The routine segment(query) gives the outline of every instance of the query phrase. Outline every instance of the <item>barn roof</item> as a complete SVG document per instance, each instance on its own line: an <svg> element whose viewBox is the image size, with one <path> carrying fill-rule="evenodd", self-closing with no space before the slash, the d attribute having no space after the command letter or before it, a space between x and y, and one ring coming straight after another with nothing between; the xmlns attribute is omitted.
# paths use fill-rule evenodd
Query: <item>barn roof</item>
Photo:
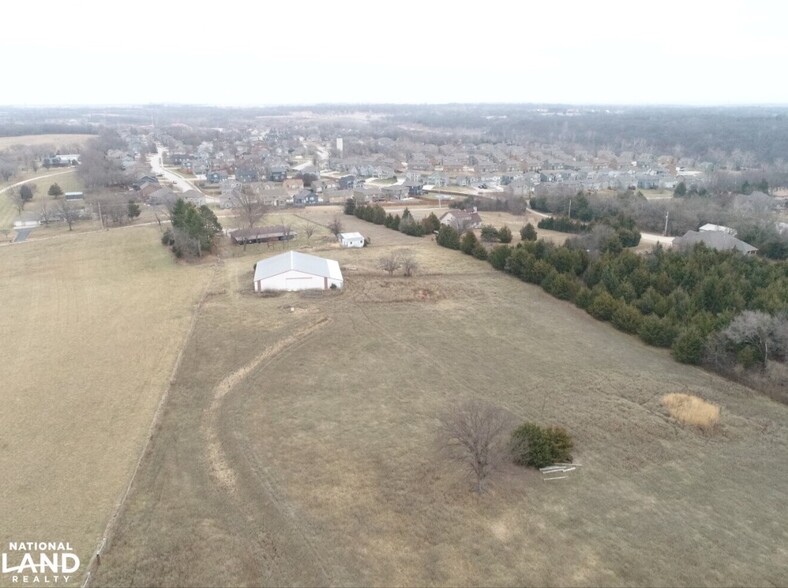
<svg viewBox="0 0 788 588"><path fill-rule="evenodd" d="M257 262L254 277L255 282L292 270L300 271L309 274L334 279L343 280L338 261L323 258L294 251L289 251Z"/></svg>

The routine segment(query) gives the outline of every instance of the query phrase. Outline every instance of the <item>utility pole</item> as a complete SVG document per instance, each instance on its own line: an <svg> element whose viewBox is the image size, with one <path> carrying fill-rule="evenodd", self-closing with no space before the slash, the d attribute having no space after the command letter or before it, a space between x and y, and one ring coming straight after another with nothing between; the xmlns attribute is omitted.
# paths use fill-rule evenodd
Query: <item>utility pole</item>
<svg viewBox="0 0 788 588"><path fill-rule="evenodd" d="M664 236L667 236L668 228L669 215L669 211L670 210L666 211L665 223Z"/></svg>
<svg viewBox="0 0 788 588"><path fill-rule="evenodd" d="M569 201L568 218L572 219L571 218L571 210L572 200L570 197Z"/></svg>
<svg viewBox="0 0 788 588"><path fill-rule="evenodd" d="M101 211L101 202L99 199L98 204L98 213L100 218L101 226L102 230L104 227L104 222L103 217Z"/></svg>

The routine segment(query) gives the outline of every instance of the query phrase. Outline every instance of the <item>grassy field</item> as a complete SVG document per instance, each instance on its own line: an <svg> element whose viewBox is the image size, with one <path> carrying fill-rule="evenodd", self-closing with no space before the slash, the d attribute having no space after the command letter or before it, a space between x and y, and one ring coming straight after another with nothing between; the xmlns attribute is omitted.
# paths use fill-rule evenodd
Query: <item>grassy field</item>
<svg viewBox="0 0 788 588"><path fill-rule="evenodd" d="M31 178L26 183L32 186L35 185L37 190L34 195L33 201L25 206L25 212L39 211L42 200L51 201L51 197L46 194L53 183L58 183L64 192L73 191L82 191L83 183L76 173L76 169L47 171L42 169L32 175L26 174ZM15 220L19 220L19 215L8 194L8 189L26 178L15 177L8 182L0 184L0 227L12 226Z"/></svg>
<svg viewBox="0 0 788 588"><path fill-rule="evenodd" d="M194 307L212 270L209 265L193 267L176 264L158 241L158 231L152 227L98 232L0 247L0 355L4 359L0 365L0 470L4 473L0 500L0 546L12 540L70 541L84 565L96 546L137 461L158 402L168 386L175 360L190 324Z"/></svg>
<svg viewBox="0 0 788 588"><path fill-rule="evenodd" d="M20 136L0 137L0 151L15 145L23 145L34 146L51 144L58 148L69 145L83 145L96 135L82 134L44 134L42 135L26 135Z"/></svg>
<svg viewBox="0 0 788 588"><path fill-rule="evenodd" d="M340 260L346 279L344 291L259 297L251 293L252 262L279 250L232 251L214 277L170 392L164 414L96 579L96 585L552 585L687 586L784 584L788 558L784 505L788 499L788 408L701 370L675 363L664 350L651 348L580 311L467 256L344 216L346 230L360 230L372 237L371 248L341 251L323 234L312 246L313 251ZM435 451L436 414L464 398L485 398L522 419L565 426L575 437L578 471L565 480L545 482L537 472L507 466L496 472L488 493L478 498L461 472ZM708 435L672 419L660 399L670 392L689 393L721 407L720 423ZM415 278L388 277L374 267L382 253L408 250L422 265ZM320 222L332 217L330 208L303 211Z"/></svg>

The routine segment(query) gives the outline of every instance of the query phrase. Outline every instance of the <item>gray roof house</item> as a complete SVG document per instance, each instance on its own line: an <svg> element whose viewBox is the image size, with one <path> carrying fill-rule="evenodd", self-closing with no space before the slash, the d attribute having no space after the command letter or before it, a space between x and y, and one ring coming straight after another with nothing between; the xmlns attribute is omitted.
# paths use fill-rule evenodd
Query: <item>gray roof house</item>
<svg viewBox="0 0 788 588"><path fill-rule="evenodd" d="M698 232L690 230L681 237L674 239L673 244L673 248L688 249L698 243L702 243L708 247L719 251L736 250L747 255L754 255L758 249L738 239L727 233L720 231L708 231Z"/></svg>

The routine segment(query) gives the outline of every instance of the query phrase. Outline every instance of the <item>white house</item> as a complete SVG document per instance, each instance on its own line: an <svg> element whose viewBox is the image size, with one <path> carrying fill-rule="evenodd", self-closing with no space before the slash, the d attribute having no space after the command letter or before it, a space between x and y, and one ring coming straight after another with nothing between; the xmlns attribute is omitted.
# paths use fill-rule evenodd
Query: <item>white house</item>
<svg viewBox="0 0 788 588"><path fill-rule="evenodd" d="M350 232L346 233L339 233L338 238L342 247L364 247L365 239L361 233L357 232Z"/></svg>
<svg viewBox="0 0 788 588"><path fill-rule="evenodd" d="M344 284L338 261L323 258L294 251L290 251L273 257L258 261L255 267L255 272L253 281L255 293L266 290L295 291L295 290L341 288Z"/></svg>

